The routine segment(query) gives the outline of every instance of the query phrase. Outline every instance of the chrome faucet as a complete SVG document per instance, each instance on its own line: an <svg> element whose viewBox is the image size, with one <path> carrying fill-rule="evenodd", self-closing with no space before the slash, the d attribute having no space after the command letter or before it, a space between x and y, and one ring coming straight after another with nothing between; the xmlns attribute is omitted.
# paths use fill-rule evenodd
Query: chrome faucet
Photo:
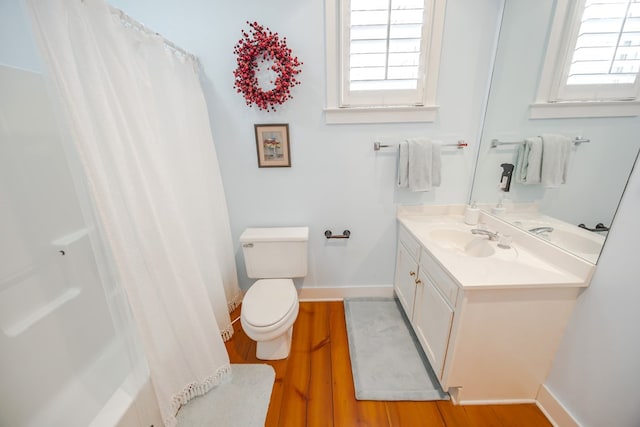
<svg viewBox="0 0 640 427"><path fill-rule="evenodd" d="M483 229L479 229L475 228L477 229L471 229L471 233L473 234L480 235L484 235L489 237L489 240L494 241L499 239L499 233L497 232L492 232L488 230Z"/></svg>
<svg viewBox="0 0 640 427"><path fill-rule="evenodd" d="M537 227L527 230L530 232L537 235L547 232L551 232L555 229L552 227L544 226L542 227Z"/></svg>

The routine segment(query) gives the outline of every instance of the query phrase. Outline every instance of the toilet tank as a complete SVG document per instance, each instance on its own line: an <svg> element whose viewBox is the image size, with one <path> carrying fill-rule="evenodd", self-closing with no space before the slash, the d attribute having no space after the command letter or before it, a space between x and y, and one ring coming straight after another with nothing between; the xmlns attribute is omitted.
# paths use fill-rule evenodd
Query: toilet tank
<svg viewBox="0 0 640 427"><path fill-rule="evenodd" d="M247 228L240 237L248 278L285 278L304 277L307 273L308 247L308 237L309 231L308 227L277 227L273 228Z"/></svg>

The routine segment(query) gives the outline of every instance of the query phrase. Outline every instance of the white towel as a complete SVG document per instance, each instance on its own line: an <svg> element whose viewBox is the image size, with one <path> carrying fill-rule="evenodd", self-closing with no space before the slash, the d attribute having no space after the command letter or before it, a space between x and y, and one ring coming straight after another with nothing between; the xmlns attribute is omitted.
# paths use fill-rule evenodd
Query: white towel
<svg viewBox="0 0 640 427"><path fill-rule="evenodd" d="M543 155L541 171L541 183L547 188L554 188L566 183L566 179L569 159L572 143L570 138L562 135L548 134L542 134L543 148Z"/></svg>
<svg viewBox="0 0 640 427"><path fill-rule="evenodd" d="M531 184L539 184L541 180L541 171L543 148L542 137L531 137L525 139L525 142L519 147L517 157L515 173L515 182L528 185Z"/></svg>
<svg viewBox="0 0 640 427"><path fill-rule="evenodd" d="M432 187L439 187L441 184L441 172L442 168L441 157L441 148L442 144L441 141L437 141L433 140L432 143L432 168L431 172L432 178Z"/></svg>
<svg viewBox="0 0 640 427"><path fill-rule="evenodd" d="M397 178L397 186L401 188L408 187L408 174L409 158L408 141L403 141L399 144L398 153Z"/></svg>
<svg viewBox="0 0 640 427"><path fill-rule="evenodd" d="M440 186L441 182L441 143L437 141L432 141L424 139L410 139L399 144L398 161L398 176L397 183L398 187L408 187L413 192L429 191L434 187Z"/></svg>

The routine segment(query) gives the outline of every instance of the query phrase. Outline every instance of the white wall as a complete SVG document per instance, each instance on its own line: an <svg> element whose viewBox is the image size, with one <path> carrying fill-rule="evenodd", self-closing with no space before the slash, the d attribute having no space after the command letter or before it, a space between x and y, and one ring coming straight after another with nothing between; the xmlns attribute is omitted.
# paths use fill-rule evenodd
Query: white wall
<svg viewBox="0 0 640 427"><path fill-rule="evenodd" d="M243 229L250 226L310 225L310 273L304 280L304 287L388 285L393 281L395 249L395 208L399 204L444 203L465 203L468 199L475 161L480 123L488 79L491 52L498 20L498 0L450 0L447 11L438 101L441 106L437 121L430 124L325 125L323 115L325 104L324 13L322 0L296 1L290 0L226 2L161 0L128 1L111 0L112 4L199 57L204 71L204 86L229 207L233 237L236 241ZM293 98L275 113L264 113L245 106L243 98L234 92L232 71L236 67L233 49L248 21L256 20L287 39L289 46L304 64L300 76L301 85L293 90ZM443 185L431 193L414 194L394 189L395 150L373 153L372 144L377 138L394 144L404 138L422 135L452 142L465 138L472 146L466 150L447 149L443 157ZM255 123L289 123L293 167L284 169L261 169L257 167L254 128ZM322 234L326 228L337 234L348 228L353 236L347 241L327 241ZM241 285L246 289L250 283L245 274L242 255L236 245Z"/></svg>
<svg viewBox="0 0 640 427"><path fill-rule="evenodd" d="M554 362L552 370L546 382L547 387L569 411L580 424L586 427L612 426L621 427L637 427L640 423L640 334L637 329L640 324L640 264L637 257L640 252L640 223L638 215L640 211L640 167L635 167L614 222L614 227L608 237L591 284L580 297Z"/></svg>
<svg viewBox="0 0 640 427"><path fill-rule="evenodd" d="M473 197L479 202L496 203L499 194L516 201L538 201L543 212L574 224L584 223L592 227L599 222L609 225L640 146L640 120L636 117L566 119L529 120L529 105L534 102L547 44L548 30L554 10L555 0L509 0L506 5L485 125ZM573 149L566 185L556 189L545 189L540 185L523 185L513 182L509 193L500 192L497 187L501 171L500 163L515 163L516 146L506 146L495 149L489 149L489 141L494 138L505 140L519 140L544 133L558 133L570 136L583 136L590 139L591 143L579 145Z"/></svg>

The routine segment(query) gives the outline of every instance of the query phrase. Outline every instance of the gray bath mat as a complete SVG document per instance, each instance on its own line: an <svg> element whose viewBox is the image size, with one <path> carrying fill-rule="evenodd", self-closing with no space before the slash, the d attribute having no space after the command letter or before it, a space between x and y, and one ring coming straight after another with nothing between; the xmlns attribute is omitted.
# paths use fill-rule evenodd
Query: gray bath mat
<svg viewBox="0 0 640 427"><path fill-rule="evenodd" d="M220 385L204 395L191 400L188 404L181 408L176 417L178 427L234 427L238 426L249 427L264 427L271 394L275 378L275 372L271 366L264 364L232 364L232 378L230 382Z"/></svg>
<svg viewBox="0 0 640 427"><path fill-rule="evenodd" d="M407 400L411 401L448 400L450 396L443 392L430 365L401 310L396 299L369 298L367 299L345 299L344 303L349 346L355 390L357 400L383 400L390 401Z"/></svg>

